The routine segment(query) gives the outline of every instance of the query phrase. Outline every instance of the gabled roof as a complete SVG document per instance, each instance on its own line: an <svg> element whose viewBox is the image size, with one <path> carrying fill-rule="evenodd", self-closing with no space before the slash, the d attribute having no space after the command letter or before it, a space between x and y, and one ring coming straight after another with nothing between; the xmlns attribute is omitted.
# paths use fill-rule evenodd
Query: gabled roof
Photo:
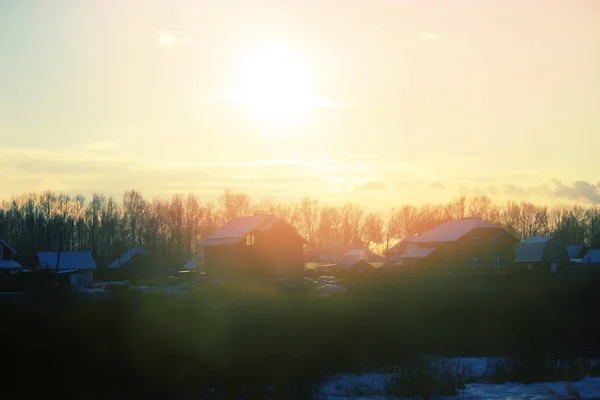
<svg viewBox="0 0 600 400"><path fill-rule="evenodd" d="M12 260L0 260L0 269L14 269L21 268L21 264L20 266L16 261Z"/></svg>
<svg viewBox="0 0 600 400"><path fill-rule="evenodd" d="M252 216L235 217L198 244L204 247L210 246L229 245L236 244L243 240L251 233L257 231L267 231L277 224L281 223L289 225L303 242L307 244L307 241L299 235L293 227L282 219L271 215L256 215Z"/></svg>
<svg viewBox="0 0 600 400"><path fill-rule="evenodd" d="M0 240L0 245L6 248L14 254L16 255L17 253L15 249L11 247L8 243L1 239Z"/></svg>
<svg viewBox="0 0 600 400"><path fill-rule="evenodd" d="M413 236L406 238L411 243L429 243L452 242L456 241L475 229L482 228L487 228L502 229L500 226L478 218L462 218L464 219L453 220L443 223L417 236Z"/></svg>
<svg viewBox="0 0 600 400"><path fill-rule="evenodd" d="M542 262L544 255L544 250L546 246L555 236L541 237L543 236L537 236L524 239L516 248L515 262Z"/></svg>
<svg viewBox="0 0 600 400"><path fill-rule="evenodd" d="M182 268L181 270L183 271L196 269L197 267L197 259L205 257L205 253L204 250L200 250L200 251L193 255L186 263Z"/></svg>
<svg viewBox="0 0 600 400"><path fill-rule="evenodd" d="M585 245L568 245L567 247L567 251L569 259L575 259L579 258L585 247Z"/></svg>
<svg viewBox="0 0 600 400"><path fill-rule="evenodd" d="M520 243L529 244L544 244L548 242L554 238L554 236L536 236L534 237L530 237L525 239Z"/></svg>
<svg viewBox="0 0 600 400"><path fill-rule="evenodd" d="M123 254L116 260L107 267L112 269L117 268L118 268L129 262L130 260L136 256L149 254L148 253L145 249L141 248L131 248Z"/></svg>
<svg viewBox="0 0 600 400"><path fill-rule="evenodd" d="M583 258L581 262L581 264L600 264L600 249L590 249L587 253Z"/></svg>
<svg viewBox="0 0 600 400"><path fill-rule="evenodd" d="M90 252L61 252L59 270L89 270L96 269L96 265ZM37 256L40 262L41 267L53 270L55 270L58 256L58 252L38 252Z"/></svg>

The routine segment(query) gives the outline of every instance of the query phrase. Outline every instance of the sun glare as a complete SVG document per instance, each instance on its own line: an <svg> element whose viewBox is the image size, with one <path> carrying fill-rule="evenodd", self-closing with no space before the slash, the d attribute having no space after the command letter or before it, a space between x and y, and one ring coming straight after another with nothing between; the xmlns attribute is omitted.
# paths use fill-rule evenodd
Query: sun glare
<svg viewBox="0 0 600 400"><path fill-rule="evenodd" d="M255 115L268 122L278 123L296 120L306 114L314 104L313 89L314 81L306 62L289 48L283 45L270 44L258 48L254 48L247 52L239 65L237 88L235 96L237 100L241 102Z"/></svg>

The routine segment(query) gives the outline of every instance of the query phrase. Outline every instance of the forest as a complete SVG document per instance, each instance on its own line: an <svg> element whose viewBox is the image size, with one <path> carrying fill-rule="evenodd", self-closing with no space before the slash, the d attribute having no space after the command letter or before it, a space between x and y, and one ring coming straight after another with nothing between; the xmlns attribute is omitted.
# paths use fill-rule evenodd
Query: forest
<svg viewBox="0 0 600 400"><path fill-rule="evenodd" d="M561 234L570 243L600 248L600 206L568 205L552 206L510 201L499 205L487 197L458 197L446 203L417 205L401 204L392 208L388 214L364 211L369 206L350 203L334 206L321 203L315 198L305 197L298 203L285 203L269 197L254 201L247 193L230 190L223 190L216 203L204 201L193 194L183 195L176 194L169 199L158 198L148 199L134 189L125 193L121 201L96 193L89 199L84 196L50 192L22 194L0 204L0 237L12 245L19 253L18 260L25 266L35 265L36 251L50 250L77 251L91 251L99 265L108 264L130 247L144 247L165 268L179 268L194 252L196 243L233 217L250 214L254 211L265 211L283 218L295 226L317 249L362 242L380 253L404 236L419 233L447 220L468 217L479 217L501 225L520 239L538 235Z"/></svg>

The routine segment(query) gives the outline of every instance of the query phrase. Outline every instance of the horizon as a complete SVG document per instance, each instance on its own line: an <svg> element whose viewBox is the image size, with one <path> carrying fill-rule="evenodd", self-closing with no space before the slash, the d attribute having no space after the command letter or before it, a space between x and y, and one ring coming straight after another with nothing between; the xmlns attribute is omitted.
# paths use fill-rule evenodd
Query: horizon
<svg viewBox="0 0 600 400"><path fill-rule="evenodd" d="M499 203L511 200L545 204L600 204L600 169L594 149L599 124L600 60L596 39L600 34L600 4L592 0L515 2L349 1L244 2L240 0L187 2L184 7L168 7L164 0L90 3L8 0L0 4L0 48L5 60L0 65L0 127L3 145L0 149L0 201L25 193L49 190L90 197L96 191L120 200L125 191L136 187L147 199L191 192L215 202L226 187L245 192L255 201L268 196L284 202L298 202L306 195L333 206L350 202L363 205L367 211L387 212L396 204L443 203L459 196L486 196Z"/></svg>

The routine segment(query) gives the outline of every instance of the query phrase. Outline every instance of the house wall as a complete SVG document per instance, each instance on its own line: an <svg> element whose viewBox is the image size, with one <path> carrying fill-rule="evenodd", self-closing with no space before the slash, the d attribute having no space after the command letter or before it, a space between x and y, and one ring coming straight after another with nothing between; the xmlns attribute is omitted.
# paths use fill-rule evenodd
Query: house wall
<svg viewBox="0 0 600 400"><path fill-rule="evenodd" d="M558 237L554 237L548 242L544 248L543 256L548 265L553 262L558 262L559 269L564 269L568 267L569 263L569 260L566 243Z"/></svg>
<svg viewBox="0 0 600 400"><path fill-rule="evenodd" d="M472 270L472 258L478 258L479 269L495 268L493 258L500 257L500 267L497 269L508 270L514 270L514 248L519 241L502 228L479 228L470 232L455 242L437 244L438 250L428 257L426 263L433 268L449 269L454 270ZM498 243L493 243L493 237L498 237ZM478 242L474 242L474 237L479 237ZM434 244L426 245L432 247L437 246Z"/></svg>
<svg viewBox="0 0 600 400"><path fill-rule="evenodd" d="M223 246L205 246L205 268L207 275L222 278L243 278L250 277L254 278L279 276L284 277L290 277L301 276L303 272L303 242L294 230L285 224L277 224L267 231L254 232L254 244L246 245L246 239L235 245Z"/></svg>

